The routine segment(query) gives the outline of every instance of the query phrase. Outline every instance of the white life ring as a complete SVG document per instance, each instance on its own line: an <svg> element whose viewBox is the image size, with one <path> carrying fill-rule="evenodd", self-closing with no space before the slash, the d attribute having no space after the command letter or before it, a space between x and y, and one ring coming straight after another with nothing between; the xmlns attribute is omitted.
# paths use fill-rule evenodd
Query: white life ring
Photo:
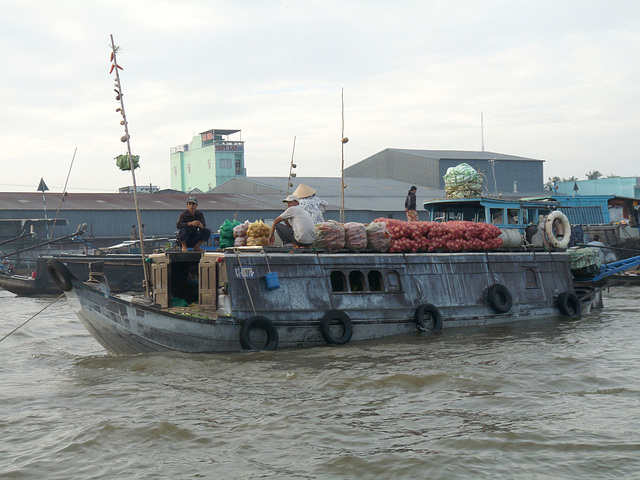
<svg viewBox="0 0 640 480"><path fill-rule="evenodd" d="M567 217L563 212L556 210L549 214L546 218L544 227L547 239L552 246L556 248L566 248L569 243L571 236L571 227ZM557 234L554 234L554 223L557 219L560 223L556 225Z"/></svg>

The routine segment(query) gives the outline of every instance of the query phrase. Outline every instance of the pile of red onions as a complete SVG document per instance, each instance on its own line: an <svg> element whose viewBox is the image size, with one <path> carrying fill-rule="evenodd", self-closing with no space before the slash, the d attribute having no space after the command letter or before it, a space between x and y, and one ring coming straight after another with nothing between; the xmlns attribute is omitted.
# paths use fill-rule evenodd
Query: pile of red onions
<svg viewBox="0 0 640 480"><path fill-rule="evenodd" d="M502 245L502 239L497 237L502 233L499 228L491 224L462 221L453 221L441 223L435 222L409 222L400 220L384 218L378 218L374 222L384 222L392 238L389 252L403 252L407 253L443 251L447 252L495 250Z"/></svg>

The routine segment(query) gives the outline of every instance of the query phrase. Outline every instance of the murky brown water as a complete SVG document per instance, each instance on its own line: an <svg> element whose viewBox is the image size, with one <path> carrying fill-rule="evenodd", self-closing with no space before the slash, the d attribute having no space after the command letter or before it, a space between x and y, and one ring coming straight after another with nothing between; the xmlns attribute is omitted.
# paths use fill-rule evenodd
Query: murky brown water
<svg viewBox="0 0 640 480"><path fill-rule="evenodd" d="M640 478L640 288L619 288L606 295L607 310L573 321L448 331L436 336L420 334L384 341L300 350L222 355L160 354L116 357L108 355L80 325L64 300L56 303L0 344L0 478L7 479L152 479L245 479L249 478L298 479L364 478L618 479ZM51 299L24 299L0 290L0 338L42 308Z"/></svg>

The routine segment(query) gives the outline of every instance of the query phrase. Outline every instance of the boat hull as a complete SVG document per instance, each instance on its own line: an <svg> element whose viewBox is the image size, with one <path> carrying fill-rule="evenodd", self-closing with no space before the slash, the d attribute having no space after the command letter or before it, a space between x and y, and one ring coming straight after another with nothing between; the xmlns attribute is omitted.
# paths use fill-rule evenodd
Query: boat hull
<svg viewBox="0 0 640 480"><path fill-rule="evenodd" d="M51 282L44 281L44 278L39 280L21 275L15 275L0 273L0 287L10 292L20 296L53 295L60 295L63 291Z"/></svg>
<svg viewBox="0 0 640 480"><path fill-rule="evenodd" d="M427 306L434 307L442 322L425 329L491 325L561 317L558 300L562 293L574 291L568 256L564 253L494 252L488 253L426 254L259 254L226 254L218 265L218 277L226 280L218 286L217 306L190 312L177 313L110 294L105 286L72 280L72 288L66 292L70 305L82 323L104 348L117 355L157 351L207 352L230 352L243 350L243 325L255 318L265 319L277 331L277 348L302 347L371 339L418 332L422 326L416 317L418 310ZM350 332L345 342L334 342L335 338L326 336L327 316L346 316ZM497 286L509 299L500 305L491 296ZM279 287L274 289L265 279L266 273L278 273Z"/></svg>

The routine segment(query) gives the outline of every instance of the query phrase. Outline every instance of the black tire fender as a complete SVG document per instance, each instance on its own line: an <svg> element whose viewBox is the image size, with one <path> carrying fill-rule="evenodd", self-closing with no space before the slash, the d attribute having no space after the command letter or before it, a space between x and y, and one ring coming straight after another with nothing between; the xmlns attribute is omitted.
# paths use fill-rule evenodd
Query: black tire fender
<svg viewBox="0 0 640 480"><path fill-rule="evenodd" d="M414 319L418 330L423 331L429 331L434 332L442 330L442 315L436 306L432 304L422 304L415 310Z"/></svg>
<svg viewBox="0 0 640 480"><path fill-rule="evenodd" d="M320 331L326 343L330 345L342 345L348 343L351 339L353 331L352 323L348 315L344 311L336 310L327 311L320 322ZM341 325L343 332L341 336L335 336L331 330L331 326L337 324Z"/></svg>
<svg viewBox="0 0 640 480"><path fill-rule="evenodd" d="M487 300L490 306L498 313L506 313L511 310L513 303L512 296L508 288L501 284L495 284L490 286L487 293Z"/></svg>
<svg viewBox="0 0 640 480"><path fill-rule="evenodd" d="M75 277L64 263L57 259L51 259L47 261L46 267L55 284L62 290L66 292L73 289L72 281Z"/></svg>
<svg viewBox="0 0 640 480"><path fill-rule="evenodd" d="M562 315L567 316L574 318L579 318L581 314L581 309L582 309L580 301L577 295L573 292L568 291L561 293L558 297L558 307Z"/></svg>
<svg viewBox="0 0 640 480"><path fill-rule="evenodd" d="M250 318L243 323L240 332L240 341L241 345L244 350L262 350L271 351L276 350L279 338L277 329L271 321L265 317L256 315ZM251 340L251 332L256 329L264 330L267 336L267 340L263 346L258 346Z"/></svg>
<svg viewBox="0 0 640 480"><path fill-rule="evenodd" d="M126 277L121 278L118 284L120 289L124 292L126 292L132 289L133 287L133 282L130 276L126 276Z"/></svg>

